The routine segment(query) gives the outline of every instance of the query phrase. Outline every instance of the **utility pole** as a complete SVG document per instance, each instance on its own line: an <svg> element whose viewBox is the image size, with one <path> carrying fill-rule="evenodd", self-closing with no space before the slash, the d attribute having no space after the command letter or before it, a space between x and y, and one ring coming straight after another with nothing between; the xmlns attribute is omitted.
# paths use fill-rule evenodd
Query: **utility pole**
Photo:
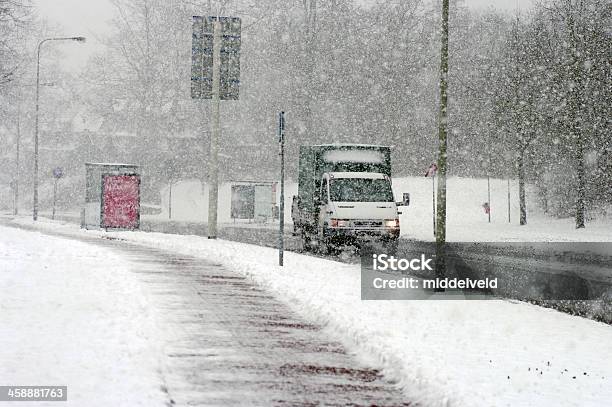
<svg viewBox="0 0 612 407"><path fill-rule="evenodd" d="M213 64L212 87L212 132L210 142L209 188L208 234L209 239L217 239L217 221L218 199L218 146L220 135L220 70L221 24L218 17L213 23L214 30L213 35Z"/></svg>
<svg viewBox="0 0 612 407"><path fill-rule="evenodd" d="M448 126L447 117L448 95L448 69L449 19L449 0L442 0L442 22L441 45L440 76L440 101L438 123L439 153L438 160L438 191L436 233L436 278L444 278L446 271L445 251L446 233L446 186L447 164L447 142Z"/></svg>
<svg viewBox="0 0 612 407"><path fill-rule="evenodd" d="M284 112L282 111L279 115L279 124L278 131L280 150L280 160L281 164L280 173L280 192L279 225L279 266L284 266L284 204L285 198L284 187L285 189L284 180L284 147L285 139L284 135L285 123Z"/></svg>

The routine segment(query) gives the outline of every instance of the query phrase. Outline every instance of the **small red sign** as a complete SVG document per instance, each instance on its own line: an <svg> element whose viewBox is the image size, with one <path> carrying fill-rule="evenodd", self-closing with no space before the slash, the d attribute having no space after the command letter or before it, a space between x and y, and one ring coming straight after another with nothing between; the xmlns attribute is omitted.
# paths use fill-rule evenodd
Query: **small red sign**
<svg viewBox="0 0 612 407"><path fill-rule="evenodd" d="M139 177L134 175L105 175L103 178L103 201L102 228L117 228L134 229L139 227L139 207L140 203L139 188Z"/></svg>
<svg viewBox="0 0 612 407"><path fill-rule="evenodd" d="M491 209L489 204L490 203L487 202L483 203L483 206L485 214L489 214Z"/></svg>

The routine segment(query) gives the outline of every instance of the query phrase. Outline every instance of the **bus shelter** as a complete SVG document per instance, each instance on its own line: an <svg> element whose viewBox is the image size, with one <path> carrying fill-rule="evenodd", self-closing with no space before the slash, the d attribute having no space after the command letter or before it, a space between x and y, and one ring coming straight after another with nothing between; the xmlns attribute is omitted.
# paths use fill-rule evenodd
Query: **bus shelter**
<svg viewBox="0 0 612 407"><path fill-rule="evenodd" d="M85 229L115 229L134 230L139 228L140 222L140 177L138 166L127 164L101 163L85 163L85 170L86 174L85 201L82 224Z"/></svg>

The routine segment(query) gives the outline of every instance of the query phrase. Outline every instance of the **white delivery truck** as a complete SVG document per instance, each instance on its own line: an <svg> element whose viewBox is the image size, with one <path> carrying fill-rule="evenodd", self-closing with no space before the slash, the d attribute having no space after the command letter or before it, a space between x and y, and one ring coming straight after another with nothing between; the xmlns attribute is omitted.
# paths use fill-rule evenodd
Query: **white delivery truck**
<svg viewBox="0 0 612 407"><path fill-rule="evenodd" d="M393 248L396 244L400 234L399 214L398 207L409 205L409 194L403 194L403 202L395 202L391 186L391 160L390 147L382 146L349 144L337 145L300 146L298 185L298 195L293 197L292 216L295 233L301 236L305 251L317 248L322 252L329 252L331 248L347 245L359 245L366 240L378 240Z"/></svg>

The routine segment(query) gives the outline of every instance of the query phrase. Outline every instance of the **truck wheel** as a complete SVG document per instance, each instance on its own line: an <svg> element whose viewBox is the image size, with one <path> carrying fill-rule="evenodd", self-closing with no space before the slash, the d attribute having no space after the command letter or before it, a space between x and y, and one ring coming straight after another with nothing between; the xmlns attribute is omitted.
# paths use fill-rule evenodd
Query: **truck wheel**
<svg viewBox="0 0 612 407"><path fill-rule="evenodd" d="M398 239L390 239L385 242L385 247L388 255L397 255L398 247Z"/></svg>
<svg viewBox="0 0 612 407"><path fill-rule="evenodd" d="M329 243L326 239L320 239L319 242L319 253L323 255L329 255L331 252L330 244Z"/></svg>
<svg viewBox="0 0 612 407"><path fill-rule="evenodd" d="M325 236L323 232L323 229L320 229L318 235L318 252L321 254L325 255L329 255L331 252L331 243Z"/></svg>
<svg viewBox="0 0 612 407"><path fill-rule="evenodd" d="M302 227L301 231L301 235L302 251L304 252L308 252L312 250L312 242L310 234L303 229Z"/></svg>
<svg viewBox="0 0 612 407"><path fill-rule="evenodd" d="M330 246L328 242L327 242L323 239L322 239L318 241L318 252L323 255L329 255L331 252Z"/></svg>

